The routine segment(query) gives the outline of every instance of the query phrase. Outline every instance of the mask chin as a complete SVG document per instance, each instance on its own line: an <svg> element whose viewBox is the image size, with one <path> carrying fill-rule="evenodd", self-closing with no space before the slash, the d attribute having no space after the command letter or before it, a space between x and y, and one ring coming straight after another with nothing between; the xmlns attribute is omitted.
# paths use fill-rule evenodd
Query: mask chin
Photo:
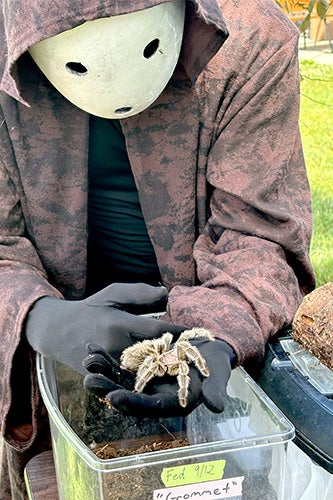
<svg viewBox="0 0 333 500"><path fill-rule="evenodd" d="M88 113L101 117L119 119L135 115L147 108L158 98L172 76L180 54L184 26L185 0L176 0L157 5L148 9L112 17L93 20L55 36L41 41L31 47L29 51L36 64L58 91L74 104Z"/></svg>

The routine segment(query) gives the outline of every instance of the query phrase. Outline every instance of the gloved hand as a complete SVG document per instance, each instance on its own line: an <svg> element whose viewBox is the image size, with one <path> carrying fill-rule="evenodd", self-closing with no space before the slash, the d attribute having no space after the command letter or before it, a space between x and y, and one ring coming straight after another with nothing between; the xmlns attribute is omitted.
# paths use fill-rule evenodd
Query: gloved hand
<svg viewBox="0 0 333 500"><path fill-rule="evenodd" d="M53 297L44 297L38 300L28 314L25 327L26 337L33 349L70 367L82 374L87 374L81 362L86 355L86 343L97 343L114 356L119 359L121 352L135 342L157 337L168 331L177 335L187 328L183 325L174 325L154 318L132 314L128 311L139 312L140 308L156 310L157 305L161 304L160 310L164 310L167 297L167 290L163 287L155 287L141 283L131 284L115 283L84 300L76 301L61 300Z"/></svg>
<svg viewBox="0 0 333 500"><path fill-rule="evenodd" d="M105 397L114 408L125 414L141 417L163 417L184 416L189 414L202 402L213 412L218 413L223 411L227 384L236 359L235 353L229 344L217 338L214 342L204 339L190 340L191 345L196 346L205 360L209 371L209 376L205 379L192 363L189 367L189 374L190 380L187 407L181 407L177 396L179 388L176 377L168 375L153 378L146 386L143 392L130 392L134 389L135 374L121 368L118 360L111 356L98 346L94 345L87 346L89 353L83 363L87 370L92 372L85 377L84 382L85 387L96 391L100 396Z"/></svg>

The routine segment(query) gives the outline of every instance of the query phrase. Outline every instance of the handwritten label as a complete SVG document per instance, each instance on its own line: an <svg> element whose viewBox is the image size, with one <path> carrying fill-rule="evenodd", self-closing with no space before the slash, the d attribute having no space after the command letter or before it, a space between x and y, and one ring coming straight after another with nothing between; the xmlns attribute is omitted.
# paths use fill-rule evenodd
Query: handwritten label
<svg viewBox="0 0 333 500"><path fill-rule="evenodd" d="M162 470L161 478L165 486L168 487L197 483L205 481L210 481L222 479L226 462L225 460L220 460L216 461L212 461L192 464L166 468Z"/></svg>
<svg viewBox="0 0 333 500"><path fill-rule="evenodd" d="M244 478L244 476L229 479L225 479L217 481L210 481L193 485L187 485L170 488L155 490L153 496L153 500L189 500L195 498L195 499L210 500L218 500L230 498L241 500L242 498L242 485Z"/></svg>

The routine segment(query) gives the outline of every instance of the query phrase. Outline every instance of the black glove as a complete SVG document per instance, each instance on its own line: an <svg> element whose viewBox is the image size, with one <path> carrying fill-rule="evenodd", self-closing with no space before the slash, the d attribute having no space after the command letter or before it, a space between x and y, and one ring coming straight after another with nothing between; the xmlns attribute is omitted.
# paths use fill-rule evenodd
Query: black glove
<svg viewBox="0 0 333 500"><path fill-rule="evenodd" d="M155 377L149 382L141 393L131 392L134 388L135 374L121 368L118 360L111 356L102 349L95 345L88 346L89 353L83 363L87 370L92 372L84 378L84 384L87 389L91 389L107 399L114 408L128 415L133 415L139 417L164 417L183 416L187 415L203 402L207 408L216 413L222 412L224 408L224 401L226 397L226 387L236 358L234 350L224 341L217 339L214 342L201 338L189 341L191 345L196 346L205 360L210 374L206 379L192 363L190 367L190 380L187 407L181 407L178 398L178 385L176 377L168 375L161 377Z"/></svg>
<svg viewBox="0 0 333 500"><path fill-rule="evenodd" d="M165 287L155 287L141 283L131 284L115 283L84 300L76 301L63 300L52 297L43 297L36 302L27 317L25 331L27 340L35 350L66 365L83 374L87 373L81 364L87 353L86 345L91 342L96 343L119 359L121 352L135 342L145 339L157 337L168 331L177 335L187 328L183 325L175 325L151 317L132 314L128 311L140 312L141 307L156 310L157 305L161 304L161 311L165 308L167 293Z"/></svg>

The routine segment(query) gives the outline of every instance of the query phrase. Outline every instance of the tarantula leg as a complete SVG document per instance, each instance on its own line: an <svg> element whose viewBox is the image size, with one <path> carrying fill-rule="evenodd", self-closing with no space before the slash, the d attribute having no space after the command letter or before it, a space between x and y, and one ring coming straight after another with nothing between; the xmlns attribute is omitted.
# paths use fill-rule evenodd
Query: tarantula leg
<svg viewBox="0 0 333 500"><path fill-rule="evenodd" d="M192 345L185 341L185 343L179 342L177 346L181 353L182 358L184 358L193 363L200 372L204 377L209 377L209 371L206 362L204 358L197 347Z"/></svg>
<svg viewBox="0 0 333 500"><path fill-rule="evenodd" d="M143 362L139 367L137 371L136 380L134 388L134 392L142 392L144 388L150 380L156 376L163 376L167 369L159 363L151 356L147 356Z"/></svg>
<svg viewBox="0 0 333 500"><path fill-rule="evenodd" d="M189 330L185 330L179 337L179 341L185 341L192 340L198 338L205 338L208 340L214 341L216 339L215 338L212 333L208 330L204 328L198 327L196 327Z"/></svg>
<svg viewBox="0 0 333 500"><path fill-rule="evenodd" d="M179 371L177 376L177 380L179 387L178 394L178 398L180 405L180 406L185 407L187 406L188 398L188 389L190 382L189 371L189 367L186 361L181 361L179 364Z"/></svg>

